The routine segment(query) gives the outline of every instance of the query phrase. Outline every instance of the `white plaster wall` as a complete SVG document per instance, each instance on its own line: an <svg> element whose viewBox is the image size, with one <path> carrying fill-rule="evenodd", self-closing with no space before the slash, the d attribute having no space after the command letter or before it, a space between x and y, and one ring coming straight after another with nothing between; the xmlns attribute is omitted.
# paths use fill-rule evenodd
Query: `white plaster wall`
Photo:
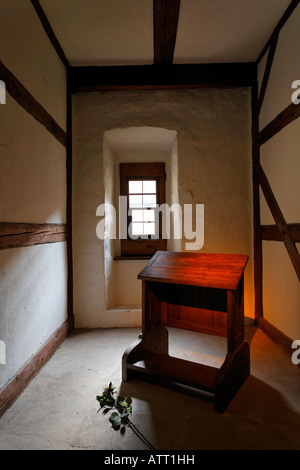
<svg viewBox="0 0 300 470"><path fill-rule="evenodd" d="M300 335L300 311L299 282L287 252L282 242L263 242L263 312L264 318L292 339L298 339ZM261 146L261 163L285 219L287 223L300 223L300 188L299 184L300 166L299 152L300 142L300 123L298 119L287 126ZM296 46L300 39L300 7L298 6L280 33L276 51L260 116L260 129L264 127L291 103L291 95L295 90L291 88L292 81L300 79L300 64ZM273 217L261 191L261 224L275 224ZM261 85L266 61L266 55L259 64L258 75Z"/></svg>
<svg viewBox="0 0 300 470"><path fill-rule="evenodd" d="M0 222L66 223L66 152L64 147L38 122L8 95L5 105L1 105L0 114Z"/></svg>
<svg viewBox="0 0 300 470"><path fill-rule="evenodd" d="M294 341L300 338L299 316L300 308L300 296L299 281L288 254L283 244L279 242L264 241L263 244L263 306L264 318Z"/></svg>
<svg viewBox="0 0 300 470"><path fill-rule="evenodd" d="M117 306L124 308L131 306L137 308L141 308L142 302L141 287L140 282L137 278L138 273L142 270L147 263L147 260L139 261L114 261L115 271L114 269L113 286L113 291L110 306L108 307L113 308Z"/></svg>
<svg viewBox="0 0 300 470"><path fill-rule="evenodd" d="M103 242L96 238L97 221L96 208L104 202L103 171L103 133L111 129L144 126L164 128L177 131L178 173L178 194L180 203L205 204L205 238L203 251L245 253L250 255L245 278L245 314L253 319L252 229L251 144L250 91L246 89L230 90L200 89L196 90L175 90L110 92L82 94L76 94L73 98L74 179L73 190L73 223L75 318L77 327L98 327L106 324L105 311L105 287Z"/></svg>
<svg viewBox="0 0 300 470"><path fill-rule="evenodd" d="M0 389L44 343L48 338L67 317L67 305L66 301L67 284L66 248L65 243L43 245L5 250L0 250L0 335L6 346L6 365L0 365Z"/></svg>
<svg viewBox="0 0 300 470"><path fill-rule="evenodd" d="M261 164L268 178L270 185L287 223L299 223L300 215L300 187L299 183L300 167L299 149L300 147L300 119L294 121L283 129L261 147ZM274 219L270 211L262 192L261 195L261 218L263 224L275 224Z"/></svg>
<svg viewBox="0 0 300 470"><path fill-rule="evenodd" d="M53 117L64 130L66 130L66 70L49 40L45 31L31 2L27 0L1 0L0 5L0 56L3 63L16 77L34 97Z"/></svg>

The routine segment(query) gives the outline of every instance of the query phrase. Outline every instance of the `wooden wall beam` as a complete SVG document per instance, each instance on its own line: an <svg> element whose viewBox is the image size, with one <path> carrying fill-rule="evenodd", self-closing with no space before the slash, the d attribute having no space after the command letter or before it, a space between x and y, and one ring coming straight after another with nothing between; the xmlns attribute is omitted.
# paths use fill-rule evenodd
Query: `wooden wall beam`
<svg viewBox="0 0 300 470"><path fill-rule="evenodd" d="M12 223L0 222L0 249L16 248L41 244L62 242L67 240L68 232L66 224L41 224L19 223Z"/></svg>
<svg viewBox="0 0 300 470"><path fill-rule="evenodd" d="M275 54L277 44L279 35L279 32L273 36L273 38L269 51L265 68L264 74L260 91L258 101L258 107L257 111L259 115L261 109L265 94L269 78L272 65Z"/></svg>
<svg viewBox="0 0 300 470"><path fill-rule="evenodd" d="M217 64L165 64L130 66L106 66L70 67L69 73L71 92L114 90L162 89L173 88L196 88L217 87L221 88L246 87L252 86L256 81L256 63L219 63Z"/></svg>
<svg viewBox="0 0 300 470"><path fill-rule="evenodd" d="M292 103L286 107L282 112L260 131L258 137L259 145L262 145L284 128L286 126L292 122L300 116L300 104Z"/></svg>
<svg viewBox="0 0 300 470"><path fill-rule="evenodd" d="M153 15L154 37L154 63L157 64L161 63L170 64L173 62L173 56L175 47L180 5L180 0L153 0Z"/></svg>
<svg viewBox="0 0 300 470"><path fill-rule="evenodd" d="M281 234L276 225L261 225L260 229L261 233L261 239L267 241L267 240L272 241L283 241ZM289 223L287 225L289 233L290 236L293 242L296 243L300 242L300 223Z"/></svg>
<svg viewBox="0 0 300 470"><path fill-rule="evenodd" d="M61 60L66 67L67 68L69 67L69 63L60 44L57 39L55 34L51 26L45 13L40 4L39 0L31 0L31 2L38 16L47 35L49 39L56 51Z"/></svg>
<svg viewBox="0 0 300 470"><path fill-rule="evenodd" d="M259 180L255 168L256 163L260 163L260 148L258 144L258 101L257 97L258 93L258 88L256 83L252 88L252 164L253 197L253 220L254 242L253 240L254 248L254 282L255 304L255 318L256 320L263 315L262 288L262 244L260 228L260 199Z"/></svg>
<svg viewBox="0 0 300 470"><path fill-rule="evenodd" d="M287 224L279 207L271 188L266 176L260 164L261 163L256 162L254 166L261 187L267 202L270 210L274 218L276 225L287 250L297 275L300 281L300 255L294 242L289 232L289 229Z"/></svg>
<svg viewBox="0 0 300 470"><path fill-rule="evenodd" d="M296 105L292 103L267 125L263 130L259 132L259 116L267 87L273 61L280 32L298 5L300 0L292 0L289 6L279 21L269 39L255 63L258 64L269 49L267 60L259 97L255 99L255 87L252 88L252 132L253 176L253 196L254 218L254 269L255 291L255 318L259 326L266 325L263 322L263 307L262 303L263 289L262 283L263 279L262 246L262 240L266 240L283 241L299 279L300 279L300 256L295 244L299 239L299 224L287 224L278 205L269 183L260 163L260 147L287 125L299 116L300 112L300 106ZM275 220L276 224L271 226L260 225L260 186Z"/></svg>
<svg viewBox="0 0 300 470"><path fill-rule="evenodd" d="M67 189L67 202L66 213L68 233L67 248L68 270L68 316L72 317L74 313L73 310L73 251L72 228L72 158L72 96L70 89L69 80L69 69L67 69L67 97L66 95L67 103L67 140L66 163L66 171L67 179L66 183Z"/></svg>
<svg viewBox="0 0 300 470"><path fill-rule="evenodd" d="M260 61L263 57L270 46L274 38L274 36L278 34L294 11L295 9L298 5L300 0L292 0L290 4L281 18L275 28L272 34L261 52L257 60L257 63L261 62Z"/></svg>
<svg viewBox="0 0 300 470"><path fill-rule="evenodd" d="M0 61L0 79L5 82L7 92L30 114L38 121L62 144L66 146L67 141L66 132L60 127L49 113L45 109L28 91L13 74L13 73L6 68L4 64Z"/></svg>

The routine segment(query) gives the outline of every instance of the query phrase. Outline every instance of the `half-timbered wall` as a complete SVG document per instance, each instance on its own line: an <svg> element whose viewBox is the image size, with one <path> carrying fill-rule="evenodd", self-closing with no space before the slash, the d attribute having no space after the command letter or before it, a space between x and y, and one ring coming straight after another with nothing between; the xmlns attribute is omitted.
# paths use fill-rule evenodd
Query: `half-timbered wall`
<svg viewBox="0 0 300 470"><path fill-rule="evenodd" d="M259 94L262 98L261 90L266 88L259 114L259 139L260 167L257 172L260 183L260 208L262 263L262 310L259 315L259 323L267 328L273 326L292 340L300 338L300 257L299 253L300 231L300 187L299 183L300 169L299 149L300 145L300 120L296 119L299 115L299 104L291 102L300 97L300 66L298 48L300 38L300 9L299 4L282 28L273 35L269 48L259 60L258 67Z"/></svg>
<svg viewBox="0 0 300 470"><path fill-rule="evenodd" d="M0 390L5 386L6 394L0 396L0 411L10 397L10 392L16 393L18 387L45 358L57 340L57 333L65 322L68 314L67 291L67 199L66 132L67 128L66 69L52 45L31 2L16 0L2 0L0 6L0 66L1 78L6 86L6 104L0 104L0 309L0 338L6 345L6 363L0 365ZM29 363L35 357L34 364Z"/></svg>
<svg viewBox="0 0 300 470"><path fill-rule="evenodd" d="M96 238L96 207L104 201L102 146L105 131L122 126L158 126L178 132L178 187L179 203L205 203L205 232L204 251L243 252L251 254L246 274L246 315L255 316L259 325L290 348L290 338L299 339L300 222L299 217L299 104L292 103L292 84L300 80L298 53L300 12L298 0L292 1L256 63L172 65L179 2L154 2L154 66L106 67L70 67L38 0L0 0L0 102L0 131L0 341L6 345L6 364L0 364L0 416L73 327L72 174L74 179L75 277L75 308L78 326L105 326L105 285L103 243ZM253 209L251 199L250 118L250 86L252 91ZM74 93L75 168L72 173L72 93ZM254 252L254 305L252 291L252 248ZM97 93L75 96L80 91ZM258 91L255 85L258 64ZM161 23L168 32L161 34Z"/></svg>

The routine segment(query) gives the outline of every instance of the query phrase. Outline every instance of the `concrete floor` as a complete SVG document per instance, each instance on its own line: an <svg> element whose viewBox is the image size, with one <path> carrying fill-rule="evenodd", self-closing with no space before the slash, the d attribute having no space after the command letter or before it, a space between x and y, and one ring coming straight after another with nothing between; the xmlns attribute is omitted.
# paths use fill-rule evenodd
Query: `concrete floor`
<svg viewBox="0 0 300 470"><path fill-rule="evenodd" d="M250 325L246 329L246 336L251 348L251 374L225 412L221 414L215 413L213 403L186 394L134 379L126 383L121 382L121 358L124 351L138 337L139 329L119 329L75 330L27 387L14 404L0 419L0 450L149 450L147 444L129 427L116 431L111 428L107 415L100 411L96 396L102 392L104 384L112 381L120 394L133 397L132 421L157 450L272 449L300 449L300 370L283 351L261 331ZM170 328L170 354L219 366L222 362L226 351L226 339Z"/></svg>

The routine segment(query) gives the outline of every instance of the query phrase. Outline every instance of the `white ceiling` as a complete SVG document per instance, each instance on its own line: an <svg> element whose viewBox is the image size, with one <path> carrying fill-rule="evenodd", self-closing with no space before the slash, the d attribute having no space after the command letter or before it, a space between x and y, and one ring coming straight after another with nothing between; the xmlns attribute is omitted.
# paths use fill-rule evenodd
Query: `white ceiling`
<svg viewBox="0 0 300 470"><path fill-rule="evenodd" d="M41 5L68 60L71 65L136 65L153 63L153 0L40 0ZM176 43L173 63L239 62L256 60L291 0L181 0Z"/></svg>

